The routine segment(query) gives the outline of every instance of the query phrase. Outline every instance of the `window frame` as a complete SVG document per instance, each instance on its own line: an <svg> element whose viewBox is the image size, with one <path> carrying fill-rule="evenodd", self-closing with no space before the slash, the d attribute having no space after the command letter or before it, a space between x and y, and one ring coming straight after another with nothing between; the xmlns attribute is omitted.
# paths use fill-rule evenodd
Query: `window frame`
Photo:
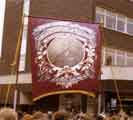
<svg viewBox="0 0 133 120"><path fill-rule="evenodd" d="M3 42L4 28L4 23L6 10L6 0L1 0L0 3L0 19L1 17L0 24L0 59L2 56L2 46ZM1 11L2 11L2 12L1 13Z"/></svg>
<svg viewBox="0 0 133 120"><path fill-rule="evenodd" d="M132 36L133 36L133 32L131 33L128 32L128 23L133 25L133 19L131 18L127 18L127 23L126 27L127 25L127 29L126 33Z"/></svg>
<svg viewBox="0 0 133 120"><path fill-rule="evenodd" d="M23 25L25 26L23 26L22 39L21 45L20 56L19 63L20 61L19 68L20 73L21 72L25 71L26 63L26 58L27 46L27 42L28 36L27 38L28 34L28 18L30 6L30 0L24 0L23 7L23 15L24 19L23 17L24 21Z"/></svg>

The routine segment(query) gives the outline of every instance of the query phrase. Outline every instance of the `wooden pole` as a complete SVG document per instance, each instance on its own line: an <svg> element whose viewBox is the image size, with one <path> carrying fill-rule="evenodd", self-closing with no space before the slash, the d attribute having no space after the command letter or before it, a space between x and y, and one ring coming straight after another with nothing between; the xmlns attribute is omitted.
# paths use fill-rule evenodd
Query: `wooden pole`
<svg viewBox="0 0 133 120"><path fill-rule="evenodd" d="M120 105L120 109L123 110L123 108L120 96L119 92L118 83L117 85L117 80L115 79L113 79L116 92L118 100ZM114 74L112 66L111 65L112 76L114 76Z"/></svg>
<svg viewBox="0 0 133 120"><path fill-rule="evenodd" d="M14 98L13 108L16 110L17 101L18 95L18 91L17 87L18 85L19 71L19 67L20 53L22 40L22 36L23 30L24 21L23 6L22 8L21 19L20 24L20 28L18 34L18 39L16 48L14 57L13 61L11 65L11 70L12 68L11 73L11 75L15 75L14 74L16 75L15 82ZM5 101L5 107L7 105L9 97L11 85L9 83L8 88Z"/></svg>
<svg viewBox="0 0 133 120"><path fill-rule="evenodd" d="M15 71L16 75L16 79L15 77L16 81L15 79L15 84L14 99L13 108L16 110L17 101L18 97L18 88L17 90L18 84L19 74L19 70L20 56L21 49L22 37L23 30L24 20L24 16L22 15L21 21L20 32L19 30L18 41L16 51L14 58L14 60L12 66L16 66L16 73ZM23 9L22 10L23 12Z"/></svg>

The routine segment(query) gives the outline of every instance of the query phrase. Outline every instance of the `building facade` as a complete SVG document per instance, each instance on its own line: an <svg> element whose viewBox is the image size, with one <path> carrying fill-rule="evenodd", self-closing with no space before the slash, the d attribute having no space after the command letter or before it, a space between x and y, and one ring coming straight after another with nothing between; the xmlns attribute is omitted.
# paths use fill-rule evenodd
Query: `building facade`
<svg viewBox="0 0 133 120"><path fill-rule="evenodd" d="M96 23L102 23L101 35L102 33L102 58L101 62L102 66L101 71L101 93L100 93L103 97L99 97L93 98L82 95L67 96L66 99L72 96L74 102L81 105L83 111L90 111L97 106L99 101L101 101L100 111L109 111L116 108L119 104L116 92L114 81L115 80L117 81L117 85L123 106L126 110L133 111L133 77L132 73L133 69L133 12L133 2L126 0L118 0L116 1L110 0L107 1L103 0L55 0L8 0L4 0L0 4L6 7L0 7L0 13L2 20L0 24L0 81L0 101L1 105L3 105L7 96L9 85L11 85L9 97L7 103L12 106L15 95L14 92L16 88L18 90L17 105L23 108L24 105L33 106L37 107L32 101L32 96L31 75L30 48L28 32L28 16L37 17L43 17L59 19L64 20L69 20L85 22ZM13 70L11 65L13 61L16 49L19 32L21 25L22 16L24 16L24 24L22 38L21 52L20 56L19 77L17 87L16 87L16 77L11 71ZM45 102L44 107L52 110L56 110L59 108L61 109L64 104L65 95L56 95L43 99L36 103L39 104ZM54 104L50 105L53 98L55 99ZM76 101L76 97L78 100Z"/></svg>

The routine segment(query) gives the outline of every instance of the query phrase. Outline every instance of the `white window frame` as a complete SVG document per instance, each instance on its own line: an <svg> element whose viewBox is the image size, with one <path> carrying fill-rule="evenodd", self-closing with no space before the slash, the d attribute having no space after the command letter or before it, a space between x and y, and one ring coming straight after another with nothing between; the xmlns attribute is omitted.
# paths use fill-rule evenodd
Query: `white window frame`
<svg viewBox="0 0 133 120"><path fill-rule="evenodd" d="M106 59L108 56L107 55L111 56L112 58L112 64L110 65L114 65L112 66L116 65L116 58L115 49L109 48L105 48L105 54L104 52L105 56L105 65L106 63Z"/></svg>
<svg viewBox="0 0 133 120"><path fill-rule="evenodd" d="M127 28L127 24L128 18L126 16L125 21L125 33L127 33L128 35Z"/></svg>
<svg viewBox="0 0 133 120"><path fill-rule="evenodd" d="M28 19L30 4L30 0L24 0L23 11L24 9L23 13L24 19L24 23L22 36L22 40L20 54L20 58L19 71L24 71L25 70L26 62L26 56L27 42L28 27Z"/></svg>
<svg viewBox="0 0 133 120"><path fill-rule="evenodd" d="M125 52L125 63L123 64L128 65L127 62L127 52Z"/></svg>
<svg viewBox="0 0 133 120"><path fill-rule="evenodd" d="M117 20L116 13L106 10L105 14L106 12L105 18L106 16L105 20L106 18L106 22L105 27L112 30L116 30L116 26ZM107 17L114 18L116 19L114 28L108 27L107 26ZM109 13L111 14L108 14Z"/></svg>
<svg viewBox="0 0 133 120"><path fill-rule="evenodd" d="M103 16L103 22L105 28L105 12L106 10L104 8L96 7L96 14L104 15ZM101 24L101 21L100 22Z"/></svg>
<svg viewBox="0 0 133 120"><path fill-rule="evenodd" d="M117 51L118 50L114 49L114 65L117 65Z"/></svg>
<svg viewBox="0 0 133 120"><path fill-rule="evenodd" d="M6 8L6 0L0 0L0 20L1 18L0 23L0 59L2 56L2 47L3 39L4 25L5 14Z"/></svg>
<svg viewBox="0 0 133 120"><path fill-rule="evenodd" d="M121 33L126 33L126 22L127 24L126 20L126 16L122 15L117 13L116 16L116 31L123 32ZM117 29L118 21L119 20L123 22L124 22L124 31L121 31ZM120 18L121 15L123 18Z"/></svg>

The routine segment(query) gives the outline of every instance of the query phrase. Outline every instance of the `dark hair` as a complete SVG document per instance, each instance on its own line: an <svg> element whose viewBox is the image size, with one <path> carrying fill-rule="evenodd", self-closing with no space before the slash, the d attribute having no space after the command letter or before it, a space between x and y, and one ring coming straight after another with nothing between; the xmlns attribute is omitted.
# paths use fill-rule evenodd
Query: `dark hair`
<svg viewBox="0 0 133 120"><path fill-rule="evenodd" d="M103 120L103 117L102 116L98 116L97 119L98 120Z"/></svg>
<svg viewBox="0 0 133 120"><path fill-rule="evenodd" d="M54 119L57 120L65 120L64 116L59 116L61 117Z"/></svg>

